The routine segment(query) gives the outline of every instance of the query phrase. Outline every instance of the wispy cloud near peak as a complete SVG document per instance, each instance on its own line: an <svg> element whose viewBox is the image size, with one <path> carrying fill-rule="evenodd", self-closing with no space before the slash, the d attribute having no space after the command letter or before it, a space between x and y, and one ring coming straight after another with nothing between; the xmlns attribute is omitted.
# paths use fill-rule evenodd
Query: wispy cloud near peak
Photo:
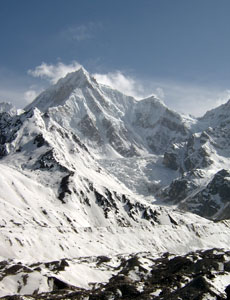
<svg viewBox="0 0 230 300"><path fill-rule="evenodd" d="M196 85L184 82L176 82L151 78L144 80L128 75L124 72L117 70L117 71L105 73L104 74L98 73L92 74L99 83L107 85L122 92L127 95L133 96L137 99L141 99L149 96L150 95L154 95L164 101L167 106L177 111L197 116L201 116L208 110L226 102L230 97L230 90L226 89L225 90L215 87ZM71 72L78 70L82 66L76 61L71 62L73 63L67 64L60 62L56 64L48 64L44 62L33 70L29 70L28 73L34 77L38 77L47 80L51 83L56 83L61 78ZM33 89L29 89L24 96L27 102L36 95Z"/></svg>
<svg viewBox="0 0 230 300"><path fill-rule="evenodd" d="M143 96L143 86L138 81L131 77L126 75L120 71L116 71L114 72L110 72L106 74L97 74L99 73L93 74L93 75L98 82L102 84L107 85L124 93L128 95L132 96L136 98L142 98Z"/></svg>
<svg viewBox="0 0 230 300"><path fill-rule="evenodd" d="M38 95L41 91L39 91L32 89L30 89L24 92L24 98L26 102L27 103L31 103Z"/></svg>
<svg viewBox="0 0 230 300"><path fill-rule="evenodd" d="M56 65L52 64L48 64L44 62L40 65L36 67L32 70L29 70L28 73L34 77L39 77L47 80L54 84L55 83L61 78L68 74L68 73L73 72L79 69L81 66L78 62L74 61L70 64L65 64L61 62L58 62Z"/></svg>

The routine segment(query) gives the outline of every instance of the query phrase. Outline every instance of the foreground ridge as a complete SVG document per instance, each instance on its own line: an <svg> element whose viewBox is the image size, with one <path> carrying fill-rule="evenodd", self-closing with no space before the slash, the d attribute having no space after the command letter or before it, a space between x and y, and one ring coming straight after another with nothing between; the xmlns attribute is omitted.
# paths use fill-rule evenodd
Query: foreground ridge
<svg viewBox="0 0 230 300"><path fill-rule="evenodd" d="M160 258L155 258L150 252L125 255L120 255L111 257L107 256L87 257L69 260L70 259L64 259L56 261L26 265L10 262L1 262L1 274L3 282L9 276L18 278L18 291L24 291L24 293L31 291L31 284L33 283L34 292L32 296L12 296L0 298L13 300L20 299L73 299L80 300L87 299L92 300L127 299L173 299L218 299L220 300L229 299L230 293L230 287L229 283L230 273L230 252L219 249L191 252L183 256L173 255L167 252L162 254ZM66 269L74 267L82 269L81 276L86 276L88 283L88 289L74 285L66 280ZM101 278L105 282L90 282L95 272L101 274ZM46 293L41 293L41 283L50 290ZM75 275L79 283L82 280ZM40 280L40 286L35 285Z"/></svg>

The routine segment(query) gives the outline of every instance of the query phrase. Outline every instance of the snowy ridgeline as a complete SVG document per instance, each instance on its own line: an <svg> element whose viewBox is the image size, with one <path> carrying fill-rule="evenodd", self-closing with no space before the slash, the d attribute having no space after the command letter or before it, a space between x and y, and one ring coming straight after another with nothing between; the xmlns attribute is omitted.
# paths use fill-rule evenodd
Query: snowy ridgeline
<svg viewBox="0 0 230 300"><path fill-rule="evenodd" d="M142 252L149 252L146 264L166 252L183 255L191 251L202 249L220 248L228 249L230 240L229 218L230 214L230 177L229 168L230 164L229 103L209 112L203 118L197 119L183 116L169 109L154 96L138 101L119 92L98 84L83 68L78 71L70 74L41 94L19 114L14 112L8 104L0 106L0 188L1 192L0 199L0 235L1 247L0 251L2 278L0 282L1 296L9 294L26 294L50 292L60 286L67 290L79 287L84 288L94 287L90 283L109 281L116 272L112 265L108 264L108 270L104 272L106 260L101 266L97 258L110 256L110 260L121 260L121 254L127 262L131 255ZM207 288L204 293L204 299L215 299L215 293L227 297L226 289L228 277L228 253L220 263L225 264L224 270L215 266L213 271L220 281L207 277L200 279ZM151 297L158 297L163 288L158 282L159 289L152 287ZM180 287L186 286L192 279L188 276L187 282L184 277ZM130 279L139 278L136 266ZM146 289L136 285L132 288L140 293ZM90 297L85 290L79 297ZM176 289L172 280L171 292ZM55 267L63 268L62 272ZM84 263L84 257L88 257Z"/></svg>

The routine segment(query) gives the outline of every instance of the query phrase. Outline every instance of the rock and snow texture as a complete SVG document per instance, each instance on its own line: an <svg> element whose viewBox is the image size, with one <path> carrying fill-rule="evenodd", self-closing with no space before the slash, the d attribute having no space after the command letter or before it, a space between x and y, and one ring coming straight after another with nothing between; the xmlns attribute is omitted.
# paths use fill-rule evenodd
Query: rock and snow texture
<svg viewBox="0 0 230 300"><path fill-rule="evenodd" d="M149 252L148 261L165 252L183 255L191 251L216 247L228 249L230 241L230 222L221 220L230 218L230 184L229 119L227 111L229 103L209 112L202 118L198 119L183 116L169 109L154 96L138 101L106 86L100 85L83 68L76 72L69 74L55 85L42 93L20 114L12 113L11 108L6 105L0 110L0 208L1 213L0 222L0 270L2 270L1 295L26 294L50 292L61 286L65 289L90 287L90 282L93 284L107 282L119 272L110 266L107 271L96 268L98 257L110 256L112 260L119 255L124 255L124 262L132 253ZM211 278L198 279L205 285L207 297L216 297L217 279L213 289L206 282ZM152 290L151 297L159 297L163 285L157 284L158 288ZM83 264L86 256L90 258L95 257L94 266ZM87 278L80 279L72 275L75 272L86 272ZM65 272L58 277L54 268L61 266ZM138 297L144 287L132 287ZM134 268L131 279L140 277ZM219 293L224 300L226 295L223 287ZM189 279L181 285L181 289L193 279L188 275ZM89 297L86 291L82 291L81 299ZM172 280L172 289L167 291L172 293L176 288ZM220 281L226 282L227 272ZM209 219L219 220L214 222Z"/></svg>
<svg viewBox="0 0 230 300"><path fill-rule="evenodd" d="M194 133L181 143L175 143L165 152L163 161L164 165L171 169L180 173L171 183L160 192L160 198L176 203L180 202L179 206L184 209L191 211L203 216L214 219L229 218L230 216L228 207L230 202L230 195L228 189L228 174L230 167L230 153L229 149L230 143L230 120L229 118L230 100L227 103L213 110L206 113L202 118L198 119L193 128Z"/></svg>
<svg viewBox="0 0 230 300"><path fill-rule="evenodd" d="M19 299L72 299L79 300L88 299L92 300L127 299L127 300L136 299L140 300L147 299L170 299L174 300L181 299L207 299L220 300L229 299L230 259L230 252L219 249L210 250L191 252L185 255L173 255L169 253L165 253L159 258L155 258L148 252L144 252L133 254L110 256L104 256L80 257L76 259L64 259L57 261L52 261L43 263L25 264L21 264L15 261L1 262L0 267L0 273L2 278L0 285L3 289L7 284L9 296L3 299L13 299L10 295L18 293L32 296L24 296ZM4 293L2 289L0 295Z"/></svg>

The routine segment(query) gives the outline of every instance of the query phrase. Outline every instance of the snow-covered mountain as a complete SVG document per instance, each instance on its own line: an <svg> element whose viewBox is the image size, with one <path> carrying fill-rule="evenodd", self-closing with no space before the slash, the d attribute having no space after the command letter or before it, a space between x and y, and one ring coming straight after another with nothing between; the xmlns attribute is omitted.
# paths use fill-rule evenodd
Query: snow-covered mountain
<svg viewBox="0 0 230 300"><path fill-rule="evenodd" d="M184 119L177 113L169 110L165 105L153 96L142 100L138 101L115 90L99 84L82 68L78 71L67 75L64 79L60 79L57 84L40 94L33 103L26 107L26 111L36 106L41 112L47 112L50 117L68 130L74 130L83 141L94 150L95 154L99 153L100 157L104 156L107 158L113 155L120 157L131 157L147 153L162 153L169 146L171 142L180 140L188 134L189 130L188 125Z"/></svg>
<svg viewBox="0 0 230 300"><path fill-rule="evenodd" d="M26 294L50 292L60 285L66 289L76 287L89 288L89 277L91 282L107 282L115 270L111 265L107 271L96 267L100 257L109 256L114 260L123 256L125 260L136 253L148 252L148 259L141 256L141 260L156 258L164 252L170 252L180 256L192 251L217 247L227 249L230 241L230 223L226 220L229 216L229 174L230 160L228 130L228 103L208 113L201 119L183 116L169 109L158 99L153 96L139 101L98 83L87 71L82 68L77 71L69 74L42 93L20 114L12 114L6 109L0 111L0 191L0 204L1 208L0 231L1 248L0 252L2 276L0 295ZM223 260L227 265L228 259L227 253ZM80 279L72 273L82 274ZM222 288L221 292L223 297L227 295ZM92 268L92 260L96 264ZM211 219L219 220L214 223ZM88 260L84 262L86 255ZM22 268L16 267L21 264Z"/></svg>

